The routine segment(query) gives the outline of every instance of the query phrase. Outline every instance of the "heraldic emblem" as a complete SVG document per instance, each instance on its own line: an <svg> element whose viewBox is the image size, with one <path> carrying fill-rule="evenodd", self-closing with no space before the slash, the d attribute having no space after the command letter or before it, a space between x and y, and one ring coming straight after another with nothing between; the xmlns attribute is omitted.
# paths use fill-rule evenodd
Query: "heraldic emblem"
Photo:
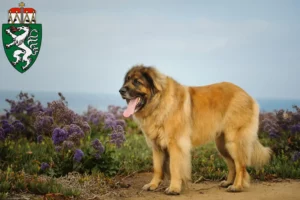
<svg viewBox="0 0 300 200"><path fill-rule="evenodd" d="M2 38L3 42L4 50L9 61L15 69L21 73L25 72L33 65L37 58L40 51L42 38L42 24L36 24L36 10L32 8L25 8L25 3L21 2L18 8L11 8L8 12L8 23L2 25Z"/></svg>

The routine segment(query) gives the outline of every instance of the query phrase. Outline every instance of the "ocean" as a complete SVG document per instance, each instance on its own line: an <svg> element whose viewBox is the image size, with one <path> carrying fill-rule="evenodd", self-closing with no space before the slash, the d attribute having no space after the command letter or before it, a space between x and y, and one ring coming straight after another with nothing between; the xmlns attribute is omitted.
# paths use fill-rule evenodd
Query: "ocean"
<svg viewBox="0 0 300 200"><path fill-rule="evenodd" d="M89 105L101 110L105 111L109 105L114 105L123 107L126 106L126 102L119 95L109 94L98 94L84 93L80 93L62 92L63 95L68 103L68 107L77 113L81 114L86 111ZM32 94L35 96L34 99L39 101L46 106L48 102L52 102L52 101L60 99L58 92L44 92L27 92L28 94ZM21 92L17 91L0 91L0 113L5 112L2 110L9 108L9 104L4 100L7 99L17 100L16 96Z"/></svg>
<svg viewBox="0 0 300 200"><path fill-rule="evenodd" d="M89 105L90 105L100 110L106 111L109 105L114 105L123 107L126 106L126 102L117 94L103 94L81 93L77 93L65 92L63 94L68 102L68 107L77 113L81 114L86 111ZM300 99L256 99L260 105L261 111L267 112L281 109L288 110L292 110L292 106L296 105L300 106ZM39 100L43 105L47 105L47 102L51 102L51 101L60 99L57 92L38 92L28 92L29 94L33 94L36 100ZM0 113L4 113L4 109L9 109L9 104L4 99L9 99L16 100L16 97L19 93L19 91L0 91Z"/></svg>

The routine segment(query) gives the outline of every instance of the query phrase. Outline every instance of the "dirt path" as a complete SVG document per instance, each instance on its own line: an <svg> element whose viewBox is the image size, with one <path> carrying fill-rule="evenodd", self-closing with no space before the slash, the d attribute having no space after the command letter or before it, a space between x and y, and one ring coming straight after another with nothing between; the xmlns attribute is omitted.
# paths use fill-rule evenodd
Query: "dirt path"
<svg viewBox="0 0 300 200"><path fill-rule="evenodd" d="M153 192L141 191L141 187L148 182L151 178L151 173L145 173L141 174L138 174L125 180L132 186L127 189L123 189L120 191L122 197L118 197L117 199L144 200L144 199L149 200L194 200L202 199L209 200L241 200L245 199L262 200L292 200L296 199L300 200L300 180L285 180L278 182L253 182L250 188L246 191L239 193L230 193L226 192L224 188L219 188L217 182L204 182L197 184L190 184L190 189L182 192L182 194L178 196L168 196L163 193L164 189L167 185L165 184L161 186L159 191Z"/></svg>

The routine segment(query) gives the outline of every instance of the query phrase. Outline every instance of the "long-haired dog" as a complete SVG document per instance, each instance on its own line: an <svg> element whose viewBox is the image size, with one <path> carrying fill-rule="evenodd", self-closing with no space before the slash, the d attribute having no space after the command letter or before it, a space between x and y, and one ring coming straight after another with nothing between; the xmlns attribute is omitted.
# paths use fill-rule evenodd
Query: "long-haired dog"
<svg viewBox="0 0 300 200"><path fill-rule="evenodd" d="M142 65L138 65L131 68L126 74L123 85L119 92L128 104L127 108L124 112L124 116L128 117L132 115L139 125L143 132L147 142L151 146L153 154L154 175L151 181L142 188L145 190L155 190L164 178L164 167L166 164L171 176L170 184L164 193L169 194L179 194L182 188L182 184L191 179L191 151L192 147L198 146L210 141L214 140L218 150L226 162L229 171L227 180L221 182L219 186L226 187L228 192L238 192L249 186L250 178L246 168L248 166L252 166L259 167L265 164L270 160L271 152L270 148L262 146L257 136L259 121L259 107L256 101L241 88L231 83L225 82L204 86L194 87L184 86L177 82L172 78L161 73L153 67L146 67Z"/></svg>

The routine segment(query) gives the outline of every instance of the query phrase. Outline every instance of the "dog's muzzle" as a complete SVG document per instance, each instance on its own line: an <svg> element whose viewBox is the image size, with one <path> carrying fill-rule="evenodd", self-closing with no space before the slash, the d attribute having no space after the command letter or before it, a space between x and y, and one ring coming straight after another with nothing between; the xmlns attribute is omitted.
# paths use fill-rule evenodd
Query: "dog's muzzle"
<svg viewBox="0 0 300 200"><path fill-rule="evenodd" d="M119 91L119 93L123 96L126 94L127 90L125 87L122 87Z"/></svg>

